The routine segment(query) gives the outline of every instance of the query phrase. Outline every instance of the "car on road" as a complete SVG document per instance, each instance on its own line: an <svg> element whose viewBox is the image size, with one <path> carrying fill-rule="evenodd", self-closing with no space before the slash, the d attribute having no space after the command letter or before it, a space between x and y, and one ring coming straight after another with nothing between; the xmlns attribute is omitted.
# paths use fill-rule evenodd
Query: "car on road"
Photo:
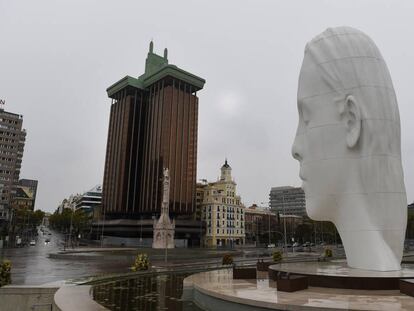
<svg viewBox="0 0 414 311"><path fill-rule="evenodd" d="M293 250L299 252L303 252L303 248L301 244L297 242L296 241L293 245Z"/></svg>
<svg viewBox="0 0 414 311"><path fill-rule="evenodd" d="M30 246L35 246L36 245L36 241L35 240L31 240L30 242Z"/></svg>
<svg viewBox="0 0 414 311"><path fill-rule="evenodd" d="M268 243L267 248L275 248L276 247L275 244L269 244Z"/></svg>

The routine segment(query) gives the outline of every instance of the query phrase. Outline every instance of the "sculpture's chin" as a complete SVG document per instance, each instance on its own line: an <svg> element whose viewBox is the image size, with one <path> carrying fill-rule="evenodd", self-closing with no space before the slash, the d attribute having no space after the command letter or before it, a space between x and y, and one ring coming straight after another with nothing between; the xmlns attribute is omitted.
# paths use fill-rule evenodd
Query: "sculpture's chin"
<svg viewBox="0 0 414 311"><path fill-rule="evenodd" d="M307 201L306 210L307 214L310 219L317 221L322 221L327 219L324 219L324 215L323 214L320 210L320 208L314 207L309 206L308 202Z"/></svg>
<svg viewBox="0 0 414 311"><path fill-rule="evenodd" d="M310 196L305 193L306 197L306 208L307 214L312 220L319 221L331 221L334 217L335 212L336 208L335 200L330 196Z"/></svg>

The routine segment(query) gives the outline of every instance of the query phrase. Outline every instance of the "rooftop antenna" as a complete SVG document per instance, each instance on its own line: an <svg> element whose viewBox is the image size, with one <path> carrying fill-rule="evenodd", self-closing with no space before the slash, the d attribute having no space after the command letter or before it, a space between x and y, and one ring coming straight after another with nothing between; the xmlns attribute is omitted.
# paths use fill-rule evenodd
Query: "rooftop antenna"
<svg viewBox="0 0 414 311"><path fill-rule="evenodd" d="M5 105L5 100L4 99L0 99L0 109L3 109Z"/></svg>

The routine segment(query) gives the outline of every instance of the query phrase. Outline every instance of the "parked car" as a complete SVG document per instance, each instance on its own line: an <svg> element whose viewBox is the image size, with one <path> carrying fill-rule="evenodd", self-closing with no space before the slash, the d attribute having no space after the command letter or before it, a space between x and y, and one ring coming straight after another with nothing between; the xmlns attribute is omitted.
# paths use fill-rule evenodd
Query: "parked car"
<svg viewBox="0 0 414 311"><path fill-rule="evenodd" d="M268 243L267 248L275 248L276 247L275 244L269 244Z"/></svg>
<svg viewBox="0 0 414 311"><path fill-rule="evenodd" d="M30 242L30 246L35 246L36 245L36 241L35 240L31 240Z"/></svg>
<svg viewBox="0 0 414 311"><path fill-rule="evenodd" d="M297 252L303 252L303 248L301 244L297 242L296 241L293 245L293 250Z"/></svg>

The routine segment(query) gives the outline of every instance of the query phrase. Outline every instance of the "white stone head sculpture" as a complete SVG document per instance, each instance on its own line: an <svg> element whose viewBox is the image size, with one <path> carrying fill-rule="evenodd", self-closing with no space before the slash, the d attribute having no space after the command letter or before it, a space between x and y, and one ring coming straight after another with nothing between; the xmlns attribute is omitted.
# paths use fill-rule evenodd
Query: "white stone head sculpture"
<svg viewBox="0 0 414 311"><path fill-rule="evenodd" d="M293 155L300 163L300 173L306 197L306 209L310 218L320 221L330 221L334 223L342 239L349 267L381 271L400 270L407 219L407 204L401 159L400 132L400 122L396 96L387 66L374 42L361 31L348 27L328 28L307 44L299 79L298 98L299 123L295 140L292 150Z"/></svg>

